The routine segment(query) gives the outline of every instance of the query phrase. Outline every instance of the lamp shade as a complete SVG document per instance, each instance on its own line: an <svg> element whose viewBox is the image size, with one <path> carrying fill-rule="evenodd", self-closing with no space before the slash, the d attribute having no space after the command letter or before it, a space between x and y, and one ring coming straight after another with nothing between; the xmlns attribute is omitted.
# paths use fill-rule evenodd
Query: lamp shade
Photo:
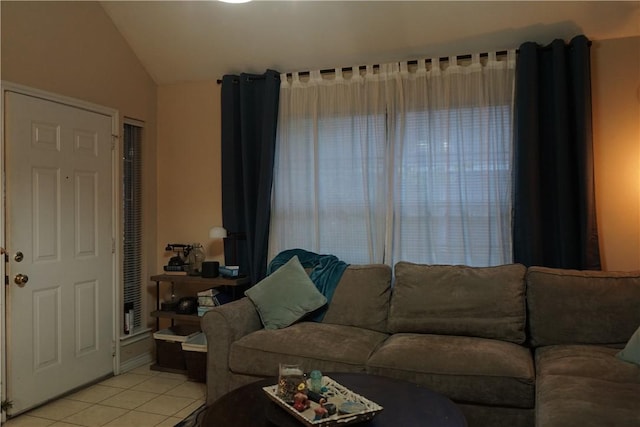
<svg viewBox="0 0 640 427"><path fill-rule="evenodd" d="M227 232L225 228L218 226L213 226L209 231L209 238L214 239L219 239L226 238L227 236Z"/></svg>

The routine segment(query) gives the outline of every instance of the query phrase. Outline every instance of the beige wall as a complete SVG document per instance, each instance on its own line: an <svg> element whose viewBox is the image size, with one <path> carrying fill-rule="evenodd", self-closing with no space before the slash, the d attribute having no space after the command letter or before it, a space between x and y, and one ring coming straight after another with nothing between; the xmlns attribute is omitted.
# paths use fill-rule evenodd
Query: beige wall
<svg viewBox="0 0 640 427"><path fill-rule="evenodd" d="M156 258L145 256L154 253L157 247L156 226L156 86L139 61L99 4L95 2L13 2L1 1L1 63L0 76L3 80L117 109L120 114L120 124L125 116L145 122L143 160L145 270L148 274L157 273Z"/></svg>
<svg viewBox="0 0 640 427"><path fill-rule="evenodd" d="M214 226L222 224L221 195L220 87L214 80L209 82L190 83L162 86L158 90L158 233L158 251L159 265L165 265L172 253L163 251L166 243L202 243L208 259L222 261L222 242L210 241L208 237L209 229Z"/></svg>
<svg viewBox="0 0 640 427"><path fill-rule="evenodd" d="M592 46L592 83L595 172L597 213L603 268L609 270L640 270L640 37L628 38L594 42Z"/></svg>

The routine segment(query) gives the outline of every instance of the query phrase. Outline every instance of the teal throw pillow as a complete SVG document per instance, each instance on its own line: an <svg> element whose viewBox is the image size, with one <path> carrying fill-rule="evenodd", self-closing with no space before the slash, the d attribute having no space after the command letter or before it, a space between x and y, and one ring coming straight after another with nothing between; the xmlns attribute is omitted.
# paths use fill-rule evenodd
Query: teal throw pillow
<svg viewBox="0 0 640 427"><path fill-rule="evenodd" d="M287 263L245 292L246 296L252 301L258 312L265 329L278 329L286 327L294 323L309 313L313 312L327 303L327 299L315 286L299 261L298 257L294 256Z"/></svg>
<svg viewBox="0 0 640 427"><path fill-rule="evenodd" d="M616 356L620 359L640 366L640 326L632 336L628 342L623 350L619 352Z"/></svg>

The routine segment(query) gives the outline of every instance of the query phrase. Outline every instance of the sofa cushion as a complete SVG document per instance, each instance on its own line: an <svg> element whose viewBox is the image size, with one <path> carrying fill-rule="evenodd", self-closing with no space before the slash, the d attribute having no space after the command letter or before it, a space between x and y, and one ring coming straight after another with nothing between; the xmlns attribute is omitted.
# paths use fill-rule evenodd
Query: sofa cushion
<svg viewBox="0 0 640 427"><path fill-rule="evenodd" d="M375 331L348 326L311 322L301 322L284 329L272 330L263 329L245 336L232 344L229 359L230 370L235 373L258 376L272 376L277 375L279 363L290 363L301 364L305 372L317 369L324 372L364 372L366 361L377 347L386 339L388 335Z"/></svg>
<svg viewBox="0 0 640 427"><path fill-rule="evenodd" d="M309 277L296 256L294 256L277 270L246 291L245 294L254 304L263 324L266 329L275 329L287 327L305 316L328 303L326 297L320 293Z"/></svg>
<svg viewBox="0 0 640 427"><path fill-rule="evenodd" d="M373 355L368 362L368 371L375 374L393 377L424 385L456 401L468 403L521 408L533 408L535 376L532 356L528 349L522 346L503 341L481 338L439 335L399 333L391 336Z"/></svg>
<svg viewBox="0 0 640 427"><path fill-rule="evenodd" d="M350 265L344 272L341 279L336 288L331 302L323 320L324 323L328 323L365 328L381 332L386 332L389 306L392 273L390 266L382 264L374 264L370 265Z"/></svg>
<svg viewBox="0 0 640 427"><path fill-rule="evenodd" d="M410 332L434 334L459 335L497 339L519 343L525 341L525 299L524 278L526 269L523 265L515 264L492 267L479 267L436 265L423 265L404 262L398 262L395 267L396 282L393 289L388 323L390 332Z"/></svg>
<svg viewBox="0 0 640 427"><path fill-rule="evenodd" d="M640 324L640 279L639 273L566 270L540 267L530 267L527 273L527 299L530 339L533 346L539 346L561 344L593 344L597 345L616 344L624 346Z"/></svg>
<svg viewBox="0 0 640 427"><path fill-rule="evenodd" d="M617 359L615 355L618 350L606 347L587 345L559 345L539 348L536 352L537 384L536 397L536 425L543 427L602 426L640 426L640 412L638 404L640 393L640 369L636 366Z"/></svg>

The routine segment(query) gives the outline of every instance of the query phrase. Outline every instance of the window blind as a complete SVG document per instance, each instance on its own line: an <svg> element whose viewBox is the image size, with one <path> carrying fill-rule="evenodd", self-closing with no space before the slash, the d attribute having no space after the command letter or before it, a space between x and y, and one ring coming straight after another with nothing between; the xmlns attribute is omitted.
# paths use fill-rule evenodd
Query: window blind
<svg viewBox="0 0 640 427"><path fill-rule="evenodd" d="M143 128L129 123L124 123L123 152L123 288L123 304L132 303L134 308L133 329L141 327L141 312L142 264L141 260L142 248L142 163L141 159L142 137Z"/></svg>

